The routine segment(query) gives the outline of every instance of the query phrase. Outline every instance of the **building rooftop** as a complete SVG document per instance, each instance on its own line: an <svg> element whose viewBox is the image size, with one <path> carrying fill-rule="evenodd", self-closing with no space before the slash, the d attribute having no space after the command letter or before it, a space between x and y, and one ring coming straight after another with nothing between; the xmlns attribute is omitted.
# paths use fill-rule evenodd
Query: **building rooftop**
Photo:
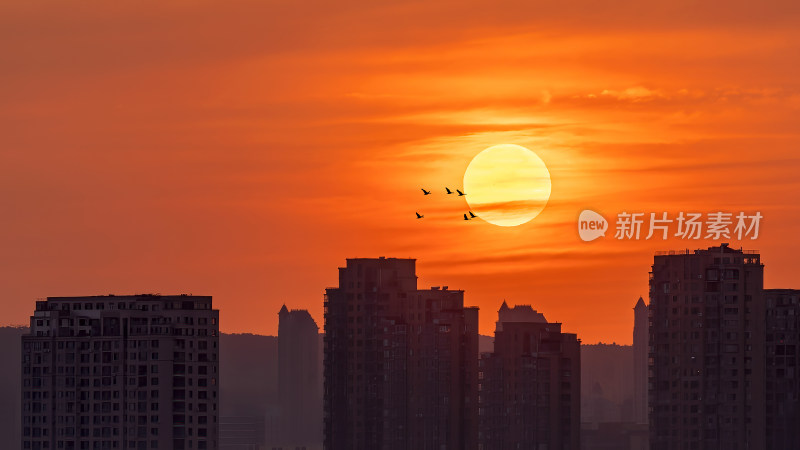
<svg viewBox="0 0 800 450"><path fill-rule="evenodd" d="M526 322L547 323L545 316L541 313L533 309L531 305L516 305L512 308L508 307L507 303L504 301L498 313L498 322Z"/></svg>
<svg viewBox="0 0 800 450"><path fill-rule="evenodd" d="M114 294L79 296L51 296L46 298L47 301L76 301L99 300L152 300L167 299L172 300L190 297L194 299L203 299L212 298L209 296L195 296L191 294L182 294L164 295L157 293L148 293L146 294L130 294L118 295Z"/></svg>
<svg viewBox="0 0 800 450"><path fill-rule="evenodd" d="M682 255L699 254L711 252L721 253L742 254L751 254L756 255L760 253L758 250L745 250L741 247L737 249L733 248L732 249L728 243L722 243L718 246L709 247L706 249L696 249L692 251L689 249L680 250L658 251L654 254L657 256L667 256Z"/></svg>

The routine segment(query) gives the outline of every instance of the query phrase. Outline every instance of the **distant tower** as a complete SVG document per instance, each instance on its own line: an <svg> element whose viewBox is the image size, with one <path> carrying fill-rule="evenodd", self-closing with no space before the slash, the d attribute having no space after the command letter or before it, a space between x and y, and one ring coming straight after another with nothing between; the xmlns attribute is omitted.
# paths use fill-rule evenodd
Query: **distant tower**
<svg viewBox="0 0 800 450"><path fill-rule="evenodd" d="M640 296L634 308L633 349L633 354L634 406L634 421L639 424L644 424L648 423L648 409L647 405L648 387L647 379L648 375L648 352L649 330L648 307Z"/></svg>
<svg viewBox="0 0 800 450"><path fill-rule="evenodd" d="M319 363L319 328L307 310L288 310L284 304L279 313L278 352L278 371L279 399L281 411L279 437L280 445L290 448L318 445L322 442L322 379Z"/></svg>

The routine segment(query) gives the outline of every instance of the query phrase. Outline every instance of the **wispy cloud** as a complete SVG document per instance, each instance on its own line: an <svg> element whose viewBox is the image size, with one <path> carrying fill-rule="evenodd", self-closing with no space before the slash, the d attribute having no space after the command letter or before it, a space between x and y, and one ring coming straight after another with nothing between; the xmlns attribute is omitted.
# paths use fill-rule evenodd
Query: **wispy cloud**
<svg viewBox="0 0 800 450"><path fill-rule="evenodd" d="M147 290L209 292L223 308L225 330L274 332L278 298L309 309L321 321L321 288L336 283L336 268L347 256L397 255L419 257L421 280L465 288L469 301L482 307L482 330L491 330L496 301L504 296L532 303L588 341L630 341L627 317L632 301L646 290L646 273L654 243L579 242L573 224L582 207L612 214L626 207L647 210L766 206L770 223L783 231L800 216L795 202L800 91L796 78L800 42L798 2L776 1L753 8L749 3L645 2L626 0L613 6L585 0L573 7L513 0L502 7L486 0L393 3L353 1L304 3L246 0L227 2L98 2L42 5L15 0L0 3L0 138L1 246L0 279L11 299L29 299L54 294ZM444 186L460 187L469 160L487 146L512 142L535 150L551 171L553 192L545 210L530 224L508 229L461 217L469 203L442 194ZM772 266L790 266L799 247L767 232L759 245L770 257L768 283L791 285L792 273ZM0 302L0 316L23 323L31 303ZM492 205L512 212L523 205ZM422 197L421 187L435 191Z"/></svg>

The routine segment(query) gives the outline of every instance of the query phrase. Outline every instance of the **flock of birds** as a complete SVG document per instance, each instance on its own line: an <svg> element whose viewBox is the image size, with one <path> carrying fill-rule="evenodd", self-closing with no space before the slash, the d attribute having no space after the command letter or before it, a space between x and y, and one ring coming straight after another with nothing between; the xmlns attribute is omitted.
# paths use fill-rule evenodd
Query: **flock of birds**
<svg viewBox="0 0 800 450"><path fill-rule="evenodd" d="M467 195L465 193L458 189L455 190L455 192L451 191L448 187L445 187L446 194L457 194L459 197ZM463 219L467 221L477 217L472 211L468 211L468 213L463 214ZM423 195L431 195L432 192L423 188L421 188ZM418 212L416 212L416 219L421 219L425 217L422 215Z"/></svg>

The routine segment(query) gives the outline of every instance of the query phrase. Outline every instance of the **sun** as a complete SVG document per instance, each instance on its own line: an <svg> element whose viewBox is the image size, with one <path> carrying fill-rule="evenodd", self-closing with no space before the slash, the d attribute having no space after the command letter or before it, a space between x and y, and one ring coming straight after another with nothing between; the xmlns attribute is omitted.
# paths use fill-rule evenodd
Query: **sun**
<svg viewBox="0 0 800 450"><path fill-rule="evenodd" d="M465 197L472 211L480 218L495 225L509 227L521 225L537 217L545 207L551 194L551 183L550 174L544 162L532 151L522 146L511 144L502 144L487 148L474 157L465 171L463 182Z"/></svg>

